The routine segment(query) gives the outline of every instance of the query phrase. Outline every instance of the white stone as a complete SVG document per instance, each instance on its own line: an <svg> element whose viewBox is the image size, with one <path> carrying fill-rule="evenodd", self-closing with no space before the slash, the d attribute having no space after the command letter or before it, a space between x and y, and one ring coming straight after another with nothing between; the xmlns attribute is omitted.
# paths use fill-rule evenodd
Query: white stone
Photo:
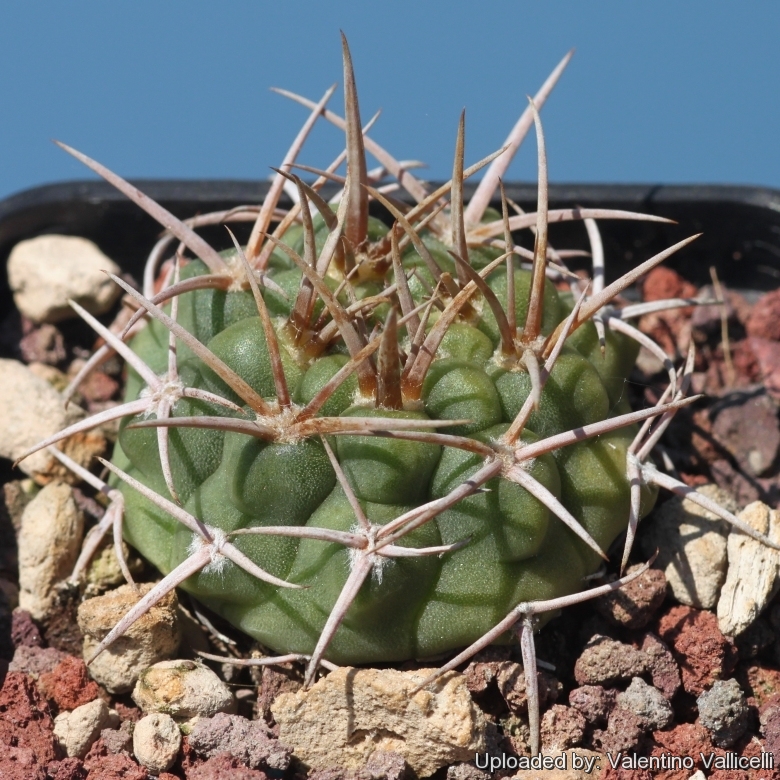
<svg viewBox="0 0 780 780"><path fill-rule="evenodd" d="M190 660L170 660L157 663L141 674L131 696L144 713L162 712L170 715L178 722L185 722L200 717L209 717L219 712L234 713L236 708L236 701L230 689L213 671L204 665Z"/></svg>
<svg viewBox="0 0 780 780"><path fill-rule="evenodd" d="M154 713L141 718L135 725L133 732L133 751L137 760L148 769L151 774L156 775L169 769L175 761L181 746L182 736L178 726L171 716L163 713Z"/></svg>
<svg viewBox="0 0 780 780"><path fill-rule="evenodd" d="M679 603L701 609L711 609L717 604L719 593L726 576L726 539L728 531L726 523L690 500L674 497L660 506L640 526L639 542L644 555L649 557L659 550L655 566L663 570L667 580L668 593ZM716 502L729 511L735 512L737 508L729 493L712 484L698 487L697 491Z"/></svg>
<svg viewBox="0 0 780 780"><path fill-rule="evenodd" d="M124 635L116 640L89 665L90 675L112 693L120 693L130 691L141 673L153 664L172 656L178 648L181 634L175 592L171 592L137 620ZM154 586L150 582L139 586L138 593L128 584L102 595L82 602L78 609L77 622L84 637L83 654L85 661L91 657L102 640L123 616Z"/></svg>
<svg viewBox="0 0 780 780"><path fill-rule="evenodd" d="M118 297L120 289L103 271L119 274L120 268L92 242L84 238L58 235L44 235L15 244L8 259L8 278L18 310L31 321L53 323L78 316L68 304L70 298L92 313L98 315L106 312Z"/></svg>
<svg viewBox="0 0 780 780"><path fill-rule="evenodd" d="M69 576L78 557L83 536L84 524L83 516L76 505L72 488L67 484L52 482L45 486L26 507L22 515L18 544L19 576L19 605L37 620L43 619L51 606L54 586Z"/></svg>
<svg viewBox="0 0 780 780"><path fill-rule="evenodd" d="M54 735L61 747L68 757L74 757L83 758L91 746L99 737L102 730L118 727L119 723L119 716L114 710L110 710L102 699L96 699L70 711L62 712L54 720Z"/></svg>
<svg viewBox="0 0 780 780"><path fill-rule="evenodd" d="M394 751L402 756L419 777L427 777L441 767L451 763L473 760L475 753L485 751L486 718L472 701L461 674L449 674L433 685L414 694L413 689L434 671L429 668L411 672L343 667L334 671L307 690L279 695L270 708L280 728L279 740L289 746L303 762L315 769L338 767L356 769L364 767L374 751Z"/></svg>
<svg viewBox="0 0 780 780"><path fill-rule="evenodd" d="M72 404L66 410L61 394L44 379L36 375L21 362L0 358L0 456L14 460L37 443L84 417L84 411ZM105 448L105 437L97 431L74 435L58 446L81 465L88 466L95 454L100 454ZM42 485L53 478L64 479L70 473L46 451L40 451L20 462L19 468Z"/></svg>
<svg viewBox="0 0 780 780"><path fill-rule="evenodd" d="M737 529L732 529L728 538L728 571L717 606L718 625L722 633L732 637L741 633L751 625L775 594L778 580L778 567L780 563L780 553L753 539ZM780 513L757 500L747 506L737 517L776 543L780 543Z"/></svg>

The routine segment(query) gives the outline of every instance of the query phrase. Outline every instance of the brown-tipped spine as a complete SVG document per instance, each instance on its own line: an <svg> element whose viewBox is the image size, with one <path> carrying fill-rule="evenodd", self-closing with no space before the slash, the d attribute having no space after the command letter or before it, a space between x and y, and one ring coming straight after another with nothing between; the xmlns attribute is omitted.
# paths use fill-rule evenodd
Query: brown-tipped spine
<svg viewBox="0 0 780 780"><path fill-rule="evenodd" d="M403 408L401 389L401 368L398 341L397 316L395 310L391 309L386 321L381 340L378 356L378 369L376 406L388 409L399 410Z"/></svg>
<svg viewBox="0 0 780 780"><path fill-rule="evenodd" d="M344 234L355 249L366 240L368 229L368 193L364 186L368 183L367 170L357 92L351 56L346 38L342 31L342 44L344 75L347 164L348 196L350 200L345 225Z"/></svg>

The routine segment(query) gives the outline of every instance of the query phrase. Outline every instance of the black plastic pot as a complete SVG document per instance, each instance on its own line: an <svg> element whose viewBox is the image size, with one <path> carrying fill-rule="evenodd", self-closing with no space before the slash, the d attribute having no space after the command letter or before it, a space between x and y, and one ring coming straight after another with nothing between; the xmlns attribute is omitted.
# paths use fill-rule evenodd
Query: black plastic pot
<svg viewBox="0 0 780 780"><path fill-rule="evenodd" d="M666 263L697 285L710 282L709 267L715 265L724 283L738 289L765 290L780 286L780 191L766 188L710 185L705 186L563 184L550 186L550 207L608 207L660 215L676 220L677 225L604 219L599 224L605 248L608 276L612 278L675 242L693 233L704 232L702 237ZM159 225L107 183L98 181L75 181L32 188L0 201L0 259L4 262L12 246L20 240L44 233L60 233L84 236L96 242L104 252L137 277L147 253L160 233ZM268 189L268 182L216 180L194 181L147 180L134 182L142 191L180 217L261 202ZM587 249L586 233L580 221L552 225L551 240L560 247ZM535 210L536 184L514 183L508 186L506 194L527 210ZM205 229L205 237L220 247L229 243L223 227ZM4 274L0 279L0 306L7 311L11 297ZM530 231L525 231L523 240L530 241Z"/></svg>

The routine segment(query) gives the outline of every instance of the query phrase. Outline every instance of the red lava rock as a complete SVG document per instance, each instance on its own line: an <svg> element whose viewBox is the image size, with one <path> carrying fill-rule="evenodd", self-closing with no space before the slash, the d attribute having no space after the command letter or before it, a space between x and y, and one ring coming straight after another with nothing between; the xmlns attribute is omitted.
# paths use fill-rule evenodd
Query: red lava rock
<svg viewBox="0 0 780 780"><path fill-rule="evenodd" d="M148 780L148 775L145 768L141 767L135 760L125 753L111 754L102 739L98 739L92 746L84 760L84 765L88 771L87 780Z"/></svg>
<svg viewBox="0 0 780 780"><path fill-rule="evenodd" d="M780 288L765 294L755 303L745 324L747 334L751 337L780 341Z"/></svg>
<svg viewBox="0 0 780 780"><path fill-rule="evenodd" d="M101 371L93 371L79 386L78 390L81 396L88 402L93 402L108 401L116 394L119 389L119 383L114 379Z"/></svg>
<svg viewBox="0 0 780 780"><path fill-rule="evenodd" d="M11 745L3 745L0 757L0 776L5 780L47 780L46 772L43 766L39 763L33 750L26 747L18 747Z"/></svg>
<svg viewBox="0 0 780 780"><path fill-rule="evenodd" d="M748 776L750 780L780 780L780 766L777 765L777 759L778 755L775 751L775 761L776 767L772 770L748 770ZM741 756L749 758L756 757L760 757L762 752L762 745L753 739L749 739L740 753ZM763 746L763 750L768 750L768 746ZM712 777L716 776L713 773Z"/></svg>
<svg viewBox="0 0 780 780"><path fill-rule="evenodd" d="M39 681L39 687L44 694L55 703L58 709L70 711L99 697L100 690L96 682L89 678L86 666L82 659L67 655L52 671L42 674Z"/></svg>
<svg viewBox="0 0 780 780"><path fill-rule="evenodd" d="M187 780L229 780L264 780L268 780L268 776L262 771L246 767L236 758L227 754L220 754L201 764L196 765L187 770L185 776Z"/></svg>
<svg viewBox="0 0 780 780"><path fill-rule="evenodd" d="M762 381L768 393L776 400L780 400L780 342L756 337L752 337L748 339L750 350L754 354L758 364Z"/></svg>
<svg viewBox="0 0 780 780"><path fill-rule="evenodd" d="M758 386L725 393L709 407L709 415L712 421L712 436L736 459L744 473L760 477L770 470L777 457L780 446L780 428L775 404L762 387Z"/></svg>
<svg viewBox="0 0 780 780"><path fill-rule="evenodd" d="M62 760L53 762L48 765L46 770L49 780L86 780L87 776L87 770L84 766L82 761L75 757L70 757Z"/></svg>
<svg viewBox="0 0 780 780"><path fill-rule="evenodd" d="M728 770L715 770L708 776L708 780L750 780L750 776L748 772L739 770L730 769ZM764 780L763 774L761 780Z"/></svg>
<svg viewBox="0 0 780 780"><path fill-rule="evenodd" d="M23 316L22 321L22 328L23 336L19 343L19 347L22 359L27 364L36 362L54 366L64 362L67 356L63 335L54 325L46 323L37 325Z"/></svg>
<svg viewBox="0 0 780 780"><path fill-rule="evenodd" d="M11 633L11 638L14 648L25 647L43 647L43 640L39 629L33 620L29 612L18 608L13 610L12 614Z"/></svg>
<svg viewBox="0 0 780 780"><path fill-rule="evenodd" d="M642 283L642 296L644 301L653 301L674 298L691 298L696 296L698 292L696 286L686 280L675 271L665 266L659 265L647 274Z"/></svg>
<svg viewBox="0 0 780 780"><path fill-rule="evenodd" d="M57 757L53 729L53 721L47 704L41 695L32 679L20 672L8 672L0 689L0 755L5 754L9 762L31 766L28 761L29 755L35 765L42 768ZM0 765L0 777L10 779L16 777ZM23 780L29 780L36 775L31 771L31 775L23 775ZM10 754L11 747L23 752Z"/></svg>
<svg viewBox="0 0 780 780"><path fill-rule="evenodd" d="M505 712L507 705L497 685L498 676L503 664L511 663L509 647L489 647L475 655L464 671L465 683L474 700L483 711L499 716Z"/></svg>
<svg viewBox="0 0 780 780"><path fill-rule="evenodd" d="M599 686L591 685L585 685L570 691L569 696L569 704L580 712L591 725L604 725L611 711L615 705L616 691Z"/></svg>
<svg viewBox="0 0 780 780"><path fill-rule="evenodd" d="M698 696L718 679L723 679L735 666L738 655L734 644L719 631L716 616L710 612L698 610L685 606L677 606L661 617L658 626L658 634L670 647L681 668L683 688L689 693Z"/></svg>
<svg viewBox="0 0 780 780"><path fill-rule="evenodd" d="M649 670L648 658L640 651L628 645L598 634L595 634L589 641L575 664L574 673L575 678L580 685L593 685L606 684L641 676Z"/></svg>
<svg viewBox="0 0 780 780"><path fill-rule="evenodd" d="M700 752L706 755L713 752L717 755L724 755L724 751L712 745L707 730L700 724L683 723L668 730L654 732L653 737L655 744L648 754L652 756L692 757L698 760ZM685 769L660 771L656 776L660 780L687 780L693 772Z"/></svg>
<svg viewBox="0 0 780 780"><path fill-rule="evenodd" d="M593 732L592 739L595 749L614 756L619 752L638 752L639 747L645 733L645 729L641 720L633 713L616 706L610 714L606 730L597 730Z"/></svg>
<svg viewBox="0 0 780 780"><path fill-rule="evenodd" d="M653 685L670 701L680 688L682 683L679 667L667 645L652 633L647 633L642 640L641 650L650 658L650 671Z"/></svg>
<svg viewBox="0 0 780 780"><path fill-rule="evenodd" d="M541 720L541 740L545 750L560 751L581 745L584 737L587 722L583 714L575 708L557 704L546 710Z"/></svg>
<svg viewBox="0 0 780 780"><path fill-rule="evenodd" d="M673 355L680 351L686 350L690 337L690 321L691 307L679 309L671 309L643 316L639 323L639 328L657 341L667 353ZM682 278L678 273L669 268L658 266L647 274L642 284L643 300L648 302L670 298L688 298L695 297L698 291L696 287Z"/></svg>
<svg viewBox="0 0 780 780"><path fill-rule="evenodd" d="M187 776L187 773L191 771L193 767L198 766L205 763L205 759L201 758L189 745L189 737L185 735L182 739L181 747L176 761L169 771L178 773L183 776Z"/></svg>
<svg viewBox="0 0 780 780"><path fill-rule="evenodd" d="M666 579L663 571L656 569L649 569L634 580L621 588L594 600L595 609L612 624L629 628L641 628L648 624L655 613L664 601L666 593ZM639 566L631 566L627 571L628 575Z"/></svg>
<svg viewBox="0 0 780 780"><path fill-rule="evenodd" d="M479 695L485 693L496 681L501 664L498 660L489 662L471 662L464 671L465 683L467 688L472 695Z"/></svg>
<svg viewBox="0 0 780 780"><path fill-rule="evenodd" d="M65 658L66 654L54 648L45 648L23 645L18 647L9 666L9 671L22 672L37 678L42 674L50 672Z"/></svg>

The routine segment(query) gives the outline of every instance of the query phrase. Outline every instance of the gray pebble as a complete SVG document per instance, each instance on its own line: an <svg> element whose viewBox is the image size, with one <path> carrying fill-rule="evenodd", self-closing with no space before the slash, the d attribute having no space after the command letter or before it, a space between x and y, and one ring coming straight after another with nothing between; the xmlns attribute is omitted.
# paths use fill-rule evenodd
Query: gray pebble
<svg viewBox="0 0 780 780"><path fill-rule="evenodd" d="M189 744L197 752L207 757L211 757L221 753L228 753L254 769L261 767L284 772L290 764L291 750L274 738L263 721L252 721L237 715L218 713L212 717L201 719L195 724L189 737Z"/></svg>
<svg viewBox="0 0 780 780"><path fill-rule="evenodd" d="M673 711L670 704L660 691L647 683L639 677L635 677L627 689L617 695L617 705L635 714L646 728L652 730L664 729L673 721Z"/></svg>
<svg viewBox="0 0 780 780"><path fill-rule="evenodd" d="M748 723L748 710L743 692L735 679L715 682L711 689L700 695L697 700L700 721L712 734L712 742L721 747L729 747L746 731Z"/></svg>

